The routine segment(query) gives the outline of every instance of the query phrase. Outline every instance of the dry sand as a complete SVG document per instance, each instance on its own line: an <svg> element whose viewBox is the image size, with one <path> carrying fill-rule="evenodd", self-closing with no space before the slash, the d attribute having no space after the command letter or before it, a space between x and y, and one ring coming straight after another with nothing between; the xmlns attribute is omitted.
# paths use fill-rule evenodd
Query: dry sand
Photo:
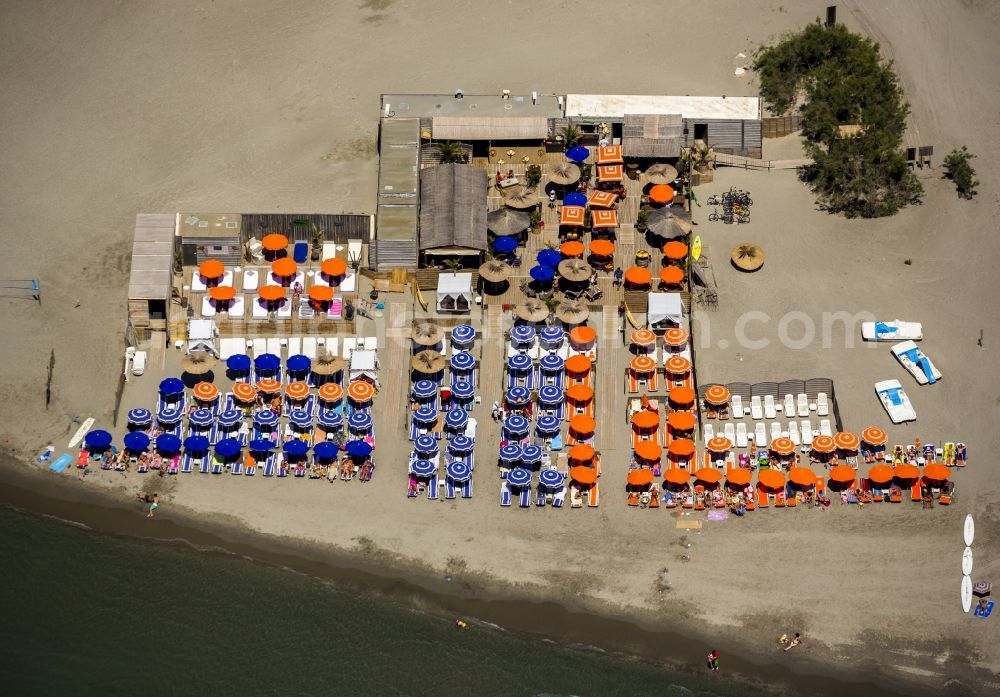
<svg viewBox="0 0 1000 697"><path fill-rule="evenodd" d="M993 270L999 109L992 71L997 62L997 5L928 3L842 5L840 20L874 33L895 59L923 142L942 154L964 143L977 155L982 194L972 203L957 199L937 168L920 174L927 190L924 205L880 221L847 221L819 212L792 172L720 171L701 198L734 184L754 192L753 223L737 228L705 221L708 208L695 214L709 251L718 260L719 310L711 318L713 346L698 353L700 381L825 376L834 378L846 426L888 425L872 392L872 382L899 377L913 399L916 425L890 429L891 438L958 439L969 443L972 464L960 476L953 508L930 511L890 505L759 513L707 527L699 534L677 531L666 512L626 510L620 492L625 467L605 466L603 506L574 512L500 510L488 476L479 475L473 502L433 503L403 499L402 466L388 448L372 484L188 478L171 495L171 503L265 532L485 576L550 598L593 601L604 611L635 613L651 625L726 639L763 665L781 661L796 669L876 676L905 691L908 678L926 690L987 691L985 673L968 673L966 660L993 674L1000 670L997 623L976 621L959 611L961 519L967 511L978 516L976 576L995 569L1000 506L988 454L997 448L999 376L988 357L1000 340L996 315L1000 277ZM0 315L8 329L0 352L5 399L0 403L1 434L24 454L63 439L71 416L92 414L109 425L114 405L134 213L178 210L370 212L373 204L378 93L467 91L752 94L750 79L734 77L736 55L802 25L823 8L786 7L778 2L630 3L623 19L601 21L603 44L621 49L586 55L607 3L6 3L0 25L0 277L39 277L44 304L0 299ZM817 321L823 311L866 311L924 322L925 347L946 377L935 387L916 388L883 347L783 349L777 342L777 324L755 325L772 347L755 352L733 345L733 327L740 313L755 309L775 318L798 309ZM730 245L748 238L765 245L765 269L751 277L724 264ZM401 404L384 403L378 417L380 452L399 433ZM801 631L809 638L804 651L774 656L773 639L781 633ZM622 421L600 425L619 434L605 462L627 457ZM55 351L52 403L43 404L49 351ZM777 158L796 150L794 141L774 144ZM496 443L488 417L479 442Z"/></svg>

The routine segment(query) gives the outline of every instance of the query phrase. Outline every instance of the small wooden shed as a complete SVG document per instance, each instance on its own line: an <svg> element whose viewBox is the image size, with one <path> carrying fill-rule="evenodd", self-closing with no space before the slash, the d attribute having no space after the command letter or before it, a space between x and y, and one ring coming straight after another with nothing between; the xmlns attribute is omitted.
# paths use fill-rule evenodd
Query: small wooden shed
<svg viewBox="0 0 1000 697"><path fill-rule="evenodd" d="M128 316L138 342L146 341L151 331L168 331L169 307L176 235L176 214L137 214L135 223L128 295Z"/></svg>

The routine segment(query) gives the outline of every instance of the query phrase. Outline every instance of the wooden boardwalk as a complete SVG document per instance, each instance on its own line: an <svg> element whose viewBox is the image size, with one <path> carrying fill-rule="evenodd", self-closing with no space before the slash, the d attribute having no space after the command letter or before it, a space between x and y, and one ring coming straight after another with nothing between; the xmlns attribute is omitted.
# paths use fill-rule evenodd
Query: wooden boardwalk
<svg viewBox="0 0 1000 697"><path fill-rule="evenodd" d="M614 431L618 422L618 417L622 410L621 397L622 390L621 365L624 348L618 335L619 319L616 307L605 307L602 314L599 335L598 361L596 365L595 398L597 407L596 416L598 427L595 435L596 447L603 452L612 450L616 441Z"/></svg>
<svg viewBox="0 0 1000 697"><path fill-rule="evenodd" d="M409 322L397 327L385 325L385 337L378 355L380 366L380 375L384 376L381 382L381 390L375 401L375 415L381 422L378 426L391 438L395 438L400 434L405 432L409 385L408 375L409 371L410 351ZM386 315L392 317L404 317L411 312L410 304L402 302L389 302Z"/></svg>

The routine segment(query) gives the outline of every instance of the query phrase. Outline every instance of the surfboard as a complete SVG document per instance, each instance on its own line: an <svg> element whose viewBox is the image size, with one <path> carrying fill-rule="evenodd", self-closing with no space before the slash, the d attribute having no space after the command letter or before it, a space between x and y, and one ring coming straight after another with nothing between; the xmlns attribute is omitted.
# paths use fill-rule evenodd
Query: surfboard
<svg viewBox="0 0 1000 697"><path fill-rule="evenodd" d="M635 329L641 328L636 322L627 304L628 303L623 302L625 310L625 314L626 318L631 326Z"/></svg>
<svg viewBox="0 0 1000 697"><path fill-rule="evenodd" d="M693 259L697 261L699 260L702 252L702 242L700 236L696 235L693 239L690 252Z"/></svg>
<svg viewBox="0 0 1000 697"><path fill-rule="evenodd" d="M964 539L966 546L971 546L974 540L974 533L975 531L973 518L971 514L968 514L965 519L964 526Z"/></svg>
<svg viewBox="0 0 1000 697"><path fill-rule="evenodd" d="M424 299L415 279L413 287L414 291L414 295L424 311L426 311L428 307L427 303Z"/></svg>
<svg viewBox="0 0 1000 697"><path fill-rule="evenodd" d="M972 606L972 584L970 576L967 575L963 577L961 585L961 598L964 612L968 613Z"/></svg>
<svg viewBox="0 0 1000 697"><path fill-rule="evenodd" d="M90 430L94 423L95 419L93 418L87 418L78 429L69 442L68 447L71 448L75 447L84 437L86 433Z"/></svg>
<svg viewBox="0 0 1000 697"><path fill-rule="evenodd" d="M962 561L962 571L965 576L970 576L973 566L973 554L970 547L966 547L963 554Z"/></svg>

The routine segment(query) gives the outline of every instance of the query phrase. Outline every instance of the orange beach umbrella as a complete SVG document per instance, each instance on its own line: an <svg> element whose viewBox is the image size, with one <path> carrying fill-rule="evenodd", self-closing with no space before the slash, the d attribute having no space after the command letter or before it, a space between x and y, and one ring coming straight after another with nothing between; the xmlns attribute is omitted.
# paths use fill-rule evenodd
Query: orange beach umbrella
<svg viewBox="0 0 1000 697"><path fill-rule="evenodd" d="M677 327L673 327L666 330L664 334L664 341L666 345L674 347L681 347L688 341L688 333L684 329Z"/></svg>
<svg viewBox="0 0 1000 697"><path fill-rule="evenodd" d="M650 469L642 468L629 470L627 477L627 484L634 486L642 486L649 485L654 480L654 474Z"/></svg>
<svg viewBox="0 0 1000 697"><path fill-rule="evenodd" d="M565 362L564 366L567 372L576 375L585 373L589 373L592 367L592 361L586 356L578 354L568 358Z"/></svg>
<svg viewBox="0 0 1000 697"><path fill-rule="evenodd" d="M846 465L839 465L830 469L829 476L832 481L843 483L849 483L855 481L856 473L853 467Z"/></svg>
<svg viewBox="0 0 1000 697"><path fill-rule="evenodd" d="M719 470L709 467L703 467L695 472L695 478L700 481L713 484L721 481L723 474Z"/></svg>
<svg viewBox="0 0 1000 697"><path fill-rule="evenodd" d="M693 404L696 396L692 388L682 386L671 389L668 394L670 401L681 406L687 406Z"/></svg>
<svg viewBox="0 0 1000 697"><path fill-rule="evenodd" d="M653 372L656 368L656 362L652 357L645 355L640 355L633 358L630 363L630 368L634 373L643 374Z"/></svg>
<svg viewBox="0 0 1000 697"><path fill-rule="evenodd" d="M588 347L596 341L597 335L596 331L592 328L588 326L578 326L569 331L569 337L571 344L575 347Z"/></svg>
<svg viewBox="0 0 1000 697"><path fill-rule="evenodd" d="M285 393L288 398L295 400L305 399L309 394L309 385L302 381L296 381L288 384L285 389Z"/></svg>
<svg viewBox="0 0 1000 697"><path fill-rule="evenodd" d="M597 156L597 164L601 165L606 164L624 163L621 145L607 145L598 147Z"/></svg>
<svg viewBox="0 0 1000 697"><path fill-rule="evenodd" d="M727 482L735 486L744 486L750 483L752 476L751 472L749 469L737 467L727 470L726 475Z"/></svg>
<svg viewBox="0 0 1000 697"><path fill-rule="evenodd" d="M684 259L688 254L688 246L684 243L676 240L672 240L664 244L662 250L667 259L675 261Z"/></svg>
<svg viewBox="0 0 1000 697"><path fill-rule="evenodd" d="M868 479L873 482L881 484L891 481L894 475L893 468L884 464L880 464L872 467L868 473Z"/></svg>
<svg viewBox="0 0 1000 697"><path fill-rule="evenodd" d="M791 467L788 472L788 479L794 484L801 486L814 486L816 483L816 475L811 469L804 467Z"/></svg>
<svg viewBox="0 0 1000 697"><path fill-rule="evenodd" d="M865 428L861 435L862 439L864 442L874 446L882 446L886 444L888 439L887 433L879 427L870 426Z"/></svg>
<svg viewBox="0 0 1000 697"><path fill-rule="evenodd" d="M257 291L260 298L266 301L273 302L279 300L284 299L285 295L285 290L282 286L270 285L264 285Z"/></svg>
<svg viewBox="0 0 1000 697"><path fill-rule="evenodd" d="M706 402L713 405L722 405L728 403L730 396L730 391L724 386L716 384L709 387L706 392L705 397Z"/></svg>
<svg viewBox="0 0 1000 697"><path fill-rule="evenodd" d="M614 243L608 240L593 240L590 244L590 250L593 255L600 257L610 257L614 255L615 249Z"/></svg>
<svg viewBox="0 0 1000 697"><path fill-rule="evenodd" d="M325 402L335 403L341 400L343 396L343 390L341 386L334 382L330 382L322 384L318 391L319 399Z"/></svg>
<svg viewBox="0 0 1000 697"><path fill-rule="evenodd" d="M597 166L597 176L598 182L621 182L624 178L624 170L623 165L620 164Z"/></svg>
<svg viewBox="0 0 1000 697"><path fill-rule="evenodd" d="M838 449L846 451L857 451L860 445L860 439L854 432L839 432L835 434L834 439L835 444Z"/></svg>
<svg viewBox="0 0 1000 697"><path fill-rule="evenodd" d="M589 205L593 207L609 208L616 202L618 197L617 194L611 192L600 190L595 190L592 194L589 200Z"/></svg>
<svg viewBox="0 0 1000 697"><path fill-rule="evenodd" d="M594 392L592 388L586 385L581 384L570 387L565 394L567 400L578 403L585 404L589 403L594 398Z"/></svg>
<svg viewBox="0 0 1000 697"><path fill-rule="evenodd" d="M331 287L322 285L314 285L309 289L308 294L310 299L317 302L328 302L332 300L334 293L333 289Z"/></svg>
<svg viewBox="0 0 1000 697"><path fill-rule="evenodd" d="M659 276L661 282L668 285L677 285L682 283L685 275L683 269L677 266L666 266L661 269Z"/></svg>
<svg viewBox="0 0 1000 697"><path fill-rule="evenodd" d="M278 251L287 248L288 244L288 240L286 235L274 233L263 236L262 243L263 248L268 251Z"/></svg>
<svg viewBox="0 0 1000 697"><path fill-rule="evenodd" d="M256 385L258 391L267 394L273 394L280 391L281 387L280 383L276 380L271 378L265 378L258 381Z"/></svg>
<svg viewBox="0 0 1000 697"><path fill-rule="evenodd" d="M594 228L614 228L618 226L618 214L616 209L595 209L591 211L591 226ZM609 254L606 256L612 256Z"/></svg>
<svg viewBox="0 0 1000 697"><path fill-rule="evenodd" d="M232 286L215 286L210 288L208 292L210 297L214 300L222 302L231 300L235 297L236 291Z"/></svg>
<svg viewBox="0 0 1000 697"><path fill-rule="evenodd" d="M631 418L631 424L635 429L642 430L654 429L658 428L659 422L659 415L655 412L647 410L642 410L635 413Z"/></svg>
<svg viewBox="0 0 1000 697"><path fill-rule="evenodd" d="M834 451L836 447L836 443L832 437L824 435L821 435L813 439L811 446L813 451L823 454L830 453Z"/></svg>
<svg viewBox="0 0 1000 697"><path fill-rule="evenodd" d="M939 464L930 464L925 466L923 472L923 477L928 480L937 481L942 481L947 480L950 476L950 471L947 466Z"/></svg>
<svg viewBox="0 0 1000 697"><path fill-rule="evenodd" d="M592 445L584 444L577 444L570 448L568 455L569 459L574 462L591 464L595 456L596 452Z"/></svg>
<svg viewBox="0 0 1000 697"><path fill-rule="evenodd" d="M297 265L295 261L288 257L284 257L273 262L271 266L271 270L274 275L280 277L293 277L297 272Z"/></svg>
<svg viewBox="0 0 1000 697"><path fill-rule="evenodd" d="M560 213L560 225L571 226L583 226L585 221L585 209L581 206L562 206Z"/></svg>
<svg viewBox="0 0 1000 697"><path fill-rule="evenodd" d="M920 470L916 465L906 464L900 464L892 468L893 477L902 480L914 480L920 477Z"/></svg>
<svg viewBox="0 0 1000 697"><path fill-rule="evenodd" d="M352 400L360 403L369 401L375 396L375 387L371 384L362 380L351 381L348 387L348 394Z"/></svg>
<svg viewBox="0 0 1000 697"><path fill-rule="evenodd" d="M592 417L584 414L572 417L569 421L569 427L572 432L577 435L586 435L593 434L596 429L596 420Z"/></svg>
<svg viewBox="0 0 1000 697"><path fill-rule="evenodd" d="M771 451L779 455L784 456L792 454L795 449L795 443L789 438L780 437L772 440L770 447Z"/></svg>
<svg viewBox="0 0 1000 697"><path fill-rule="evenodd" d="M729 451L732 447L733 443L730 439L723 436L715 436L707 442L706 447L710 452L719 453L723 453Z"/></svg>
<svg viewBox="0 0 1000 697"><path fill-rule="evenodd" d="M583 243L575 240L571 240L560 245L559 251L564 258L575 258L583 255L585 248Z"/></svg>
<svg viewBox="0 0 1000 697"><path fill-rule="evenodd" d="M758 482L760 486L770 489L777 489L782 488L785 484L785 478L779 471L772 469L767 469L759 472L758 477Z"/></svg>
<svg viewBox="0 0 1000 697"><path fill-rule="evenodd" d="M192 391L194 396L197 400L204 401L211 401L217 399L219 395L219 389L213 384L207 381L197 382Z"/></svg>
<svg viewBox="0 0 1000 697"><path fill-rule="evenodd" d="M203 278L211 280L212 279L218 279L224 276L224 265L219 261L214 259L210 259L203 262L199 267L199 275Z"/></svg>
<svg viewBox="0 0 1000 697"><path fill-rule="evenodd" d="M689 483L690 476L689 472L685 469L675 467L667 469L664 475L664 480L670 484L681 485Z"/></svg>
<svg viewBox="0 0 1000 697"><path fill-rule="evenodd" d="M649 199L656 203L667 203L672 201L674 197L674 192L673 188L665 184L660 184L652 187L649 192Z"/></svg>
<svg viewBox="0 0 1000 697"><path fill-rule="evenodd" d="M666 361L665 365L667 372L680 375L688 372L691 367L690 361L685 357L678 355L672 355Z"/></svg>
<svg viewBox="0 0 1000 697"><path fill-rule="evenodd" d="M631 334L630 340L633 345L644 347L654 345L657 339L656 334L652 331L648 329L636 329Z"/></svg>
<svg viewBox="0 0 1000 697"><path fill-rule="evenodd" d="M251 402L256 398L257 392L256 388L248 383L244 382L235 382L231 391L236 399L242 402Z"/></svg>
<svg viewBox="0 0 1000 697"><path fill-rule="evenodd" d="M695 444L691 439L681 438L672 441L668 447L668 453L672 456L683 459L687 459L694 455L695 449Z"/></svg>
<svg viewBox="0 0 1000 697"><path fill-rule="evenodd" d="M347 270L347 265L346 261L338 257L332 257L322 262L321 268L321 272L328 277L335 278L345 275Z"/></svg>
<svg viewBox="0 0 1000 697"><path fill-rule="evenodd" d="M575 481L581 484L594 484L597 480L597 473L593 468L585 466L576 466L570 469L571 478Z"/></svg>
<svg viewBox="0 0 1000 697"><path fill-rule="evenodd" d="M627 283L637 286L648 286L651 281L651 276L649 270L644 267L632 266L624 273L624 278Z"/></svg>
<svg viewBox="0 0 1000 697"><path fill-rule="evenodd" d="M667 422L670 427L678 431L689 431L694 429L695 423L695 417L693 413L689 412L671 412L667 417Z"/></svg>
<svg viewBox="0 0 1000 697"><path fill-rule="evenodd" d="M662 450L659 445L652 441L641 441L634 447L634 452L637 459L658 462L662 455Z"/></svg>

